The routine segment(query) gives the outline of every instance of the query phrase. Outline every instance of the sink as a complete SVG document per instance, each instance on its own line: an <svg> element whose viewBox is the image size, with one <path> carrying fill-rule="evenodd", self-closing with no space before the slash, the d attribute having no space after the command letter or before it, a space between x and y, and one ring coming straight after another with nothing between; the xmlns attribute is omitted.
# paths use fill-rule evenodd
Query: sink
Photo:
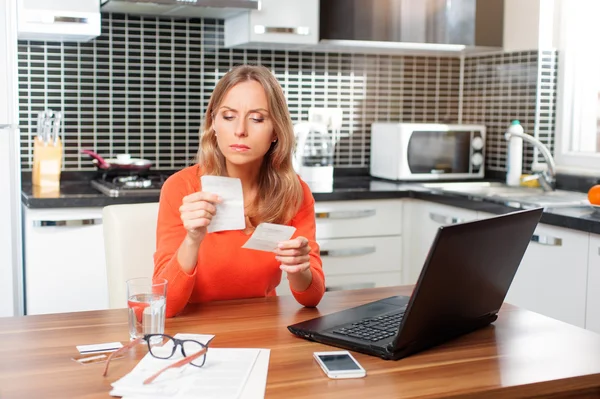
<svg viewBox="0 0 600 399"><path fill-rule="evenodd" d="M462 190L460 191L469 190L484 190L492 188L501 187L508 188L505 184L498 182L436 182L434 183L423 183L422 186L428 188L436 188L441 189L446 191L457 190Z"/></svg>
<svg viewBox="0 0 600 399"><path fill-rule="evenodd" d="M544 192L543 190L531 189L530 191L499 192L488 194L493 197L497 197L509 200L515 200L519 202L541 206L561 206L584 205L589 205L586 194L574 192L559 190L548 192Z"/></svg>
<svg viewBox="0 0 600 399"><path fill-rule="evenodd" d="M550 207L588 205L587 195L583 193L560 190L545 192L540 188L518 187L511 187L499 182L453 182L451 183L424 183L423 187L440 190L446 192L460 193L472 195L477 195L506 202L512 201L532 206Z"/></svg>

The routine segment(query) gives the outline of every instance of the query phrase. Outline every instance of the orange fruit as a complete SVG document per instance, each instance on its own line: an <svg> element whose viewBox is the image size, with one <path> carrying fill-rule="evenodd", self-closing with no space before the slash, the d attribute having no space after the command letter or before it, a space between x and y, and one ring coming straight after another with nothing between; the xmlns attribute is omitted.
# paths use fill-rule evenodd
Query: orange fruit
<svg viewBox="0 0 600 399"><path fill-rule="evenodd" d="M600 205L600 184L592 186L588 192L588 199L590 203L596 205Z"/></svg>

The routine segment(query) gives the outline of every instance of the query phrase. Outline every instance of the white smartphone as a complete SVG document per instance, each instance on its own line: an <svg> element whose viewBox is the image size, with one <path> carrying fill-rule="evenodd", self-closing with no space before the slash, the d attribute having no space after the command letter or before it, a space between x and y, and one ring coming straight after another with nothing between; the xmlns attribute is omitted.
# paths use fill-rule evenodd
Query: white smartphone
<svg viewBox="0 0 600 399"><path fill-rule="evenodd" d="M328 352L314 352L313 356L321 368L329 378L335 379L350 378L361 378L366 376L366 371L348 351L330 351Z"/></svg>

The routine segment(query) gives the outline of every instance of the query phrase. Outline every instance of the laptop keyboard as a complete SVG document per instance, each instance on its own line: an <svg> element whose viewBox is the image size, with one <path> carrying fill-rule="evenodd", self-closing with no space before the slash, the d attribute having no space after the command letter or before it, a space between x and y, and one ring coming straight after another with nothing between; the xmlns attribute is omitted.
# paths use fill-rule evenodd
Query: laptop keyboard
<svg viewBox="0 0 600 399"><path fill-rule="evenodd" d="M343 326L332 331L334 333L364 340L375 342L395 335L404 315L404 311L381 316L373 318L364 319L360 321Z"/></svg>

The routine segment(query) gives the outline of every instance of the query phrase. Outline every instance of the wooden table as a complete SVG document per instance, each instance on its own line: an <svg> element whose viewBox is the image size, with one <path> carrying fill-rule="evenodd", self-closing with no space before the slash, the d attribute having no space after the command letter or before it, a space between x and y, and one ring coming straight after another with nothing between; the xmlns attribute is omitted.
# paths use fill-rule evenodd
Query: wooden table
<svg viewBox="0 0 600 399"><path fill-rule="evenodd" d="M461 397L510 398L540 396L545 397L600 397L600 335L539 315L507 305L503 307L499 318L493 325L424 352L399 361L388 361L356 353L357 360L367 369L367 378L348 380L331 380L324 376L312 357L314 351L330 350L330 347L294 337L286 329L287 325L389 296L400 294L409 295L412 287L396 287L328 293L317 309L302 308L290 297L278 297L222 302L188 307L182 316L167 320L166 332L172 334L180 332L215 334L213 347L246 347L271 348L271 353L266 394L266 398L366 398ZM107 398L111 383L130 371L147 350L140 346L126 358L113 362L108 378L101 377L102 364L82 365L70 360L76 353L75 345L128 340L127 313L125 309L7 318L0 318L0 398Z"/></svg>

